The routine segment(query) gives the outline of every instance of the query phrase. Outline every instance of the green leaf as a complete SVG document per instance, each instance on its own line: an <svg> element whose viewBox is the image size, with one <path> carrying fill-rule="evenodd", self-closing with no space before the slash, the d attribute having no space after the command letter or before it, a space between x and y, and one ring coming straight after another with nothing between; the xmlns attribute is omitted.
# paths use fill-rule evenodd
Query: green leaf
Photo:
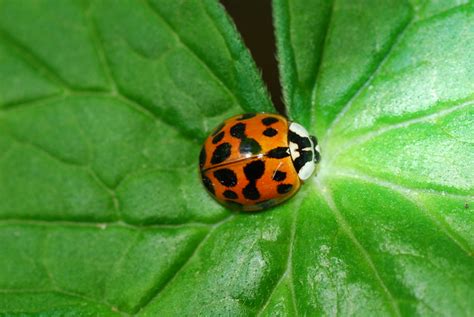
<svg viewBox="0 0 474 317"><path fill-rule="evenodd" d="M474 259L473 172L474 74L474 6L466 1L373 1L274 0L274 12L280 70L288 116L306 126L320 138L323 157L317 178L304 185L298 196L282 206L257 214L240 214L225 210L207 195L198 178L197 159L201 142L210 130L226 117L248 111L272 111L272 105L252 59L223 8L215 0L85 1L29 1L0 0L0 242L0 314L181 316L186 315L447 315L466 316L474 314Z"/></svg>
<svg viewBox="0 0 474 317"><path fill-rule="evenodd" d="M312 127L320 139L323 159L319 174L312 185L314 197L307 198L299 211L292 251L292 276L288 283L293 284L296 303L295 308L299 314L348 315L453 315L466 316L474 313L474 304L468 299L474 295L474 218L471 210L474 188L474 151L472 127L474 123L474 60L469 52L474 50L474 6L453 1L428 1L409 3L402 1L276 1L274 9L285 98L291 117ZM322 10L310 10L309 6L318 7Z"/></svg>

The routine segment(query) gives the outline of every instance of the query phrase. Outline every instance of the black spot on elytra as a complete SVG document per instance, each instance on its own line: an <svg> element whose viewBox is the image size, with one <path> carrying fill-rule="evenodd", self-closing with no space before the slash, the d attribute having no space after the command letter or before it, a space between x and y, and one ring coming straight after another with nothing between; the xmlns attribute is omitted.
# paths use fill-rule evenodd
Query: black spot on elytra
<svg viewBox="0 0 474 317"><path fill-rule="evenodd" d="M217 170L213 173L217 180L223 185L227 187L232 187L236 185L237 183L237 176L231 169L223 168L224 169L219 169Z"/></svg>
<svg viewBox="0 0 474 317"><path fill-rule="evenodd" d="M242 192L245 198L252 200L258 200L260 197L260 193L259 193L257 188L255 182L250 182L243 190Z"/></svg>
<svg viewBox="0 0 474 317"><path fill-rule="evenodd" d="M220 132L221 130L225 125L225 123L222 123L213 131L212 136L213 136Z"/></svg>
<svg viewBox="0 0 474 317"><path fill-rule="evenodd" d="M261 147L259 143L255 140L251 138L244 138L241 142L239 148L239 152L244 155L247 154L259 154L261 151Z"/></svg>
<svg viewBox="0 0 474 317"><path fill-rule="evenodd" d="M276 171L273 176L272 179L276 181L282 181L286 179L286 172L278 171Z"/></svg>
<svg viewBox="0 0 474 317"><path fill-rule="evenodd" d="M201 150L199 157L199 165L201 169L204 165L206 160L206 154L204 146Z"/></svg>
<svg viewBox="0 0 474 317"><path fill-rule="evenodd" d="M287 193L292 189L293 185L291 184L281 184L277 186L277 190L279 194L283 194Z"/></svg>
<svg viewBox="0 0 474 317"><path fill-rule="evenodd" d="M273 117L267 117L263 119L262 118L262 123L267 126L268 126L279 121L277 118Z"/></svg>
<svg viewBox="0 0 474 317"><path fill-rule="evenodd" d="M226 132L222 131L220 132L216 135L213 137L212 142L214 144L216 144L222 140L225 134L225 133Z"/></svg>
<svg viewBox="0 0 474 317"><path fill-rule="evenodd" d="M245 131L246 125L243 123L238 123L233 126L232 126L230 130L230 134L234 137L239 139L243 139L247 136L245 136Z"/></svg>
<svg viewBox="0 0 474 317"><path fill-rule="evenodd" d="M214 151L211 159L211 163L214 164L218 164L223 162L224 161L230 156L231 152L231 144L227 143L223 143L216 147Z"/></svg>
<svg viewBox="0 0 474 317"><path fill-rule="evenodd" d="M262 160L257 160L247 164L244 168L244 173L246 177L249 181L254 181L261 178L263 176L265 169L265 164Z"/></svg>
<svg viewBox="0 0 474 317"><path fill-rule="evenodd" d="M290 155L287 147L278 147L271 150L267 153L267 157L272 158L284 158Z"/></svg>
<svg viewBox="0 0 474 317"><path fill-rule="evenodd" d="M234 191L230 190L226 190L225 192L224 190L223 196L229 199L237 199L238 197L238 196Z"/></svg>
<svg viewBox="0 0 474 317"><path fill-rule="evenodd" d="M215 192L214 187L210 179L207 177L203 175L202 176L202 181L204 185L211 194L215 195Z"/></svg>
<svg viewBox="0 0 474 317"><path fill-rule="evenodd" d="M245 198L252 200L256 200L260 198L260 194L256 186L256 181L262 177L264 173L265 169L265 164L262 160L257 160L247 164L244 168L244 173L249 182L243 189L242 192Z"/></svg>
<svg viewBox="0 0 474 317"><path fill-rule="evenodd" d="M268 137L272 137L276 135L277 135L278 131L276 129L270 128L266 128L268 129L264 130L263 134Z"/></svg>
<svg viewBox="0 0 474 317"><path fill-rule="evenodd" d="M250 138L248 138L245 134L246 125L243 123L238 123L231 127L230 132L232 136L241 140L239 147L239 150L240 154L245 155L252 154L252 155L261 153L261 147L259 143L254 139Z"/></svg>
<svg viewBox="0 0 474 317"><path fill-rule="evenodd" d="M238 119L236 120L240 121L244 120L249 119L256 116L256 113L246 113L248 114L244 114Z"/></svg>

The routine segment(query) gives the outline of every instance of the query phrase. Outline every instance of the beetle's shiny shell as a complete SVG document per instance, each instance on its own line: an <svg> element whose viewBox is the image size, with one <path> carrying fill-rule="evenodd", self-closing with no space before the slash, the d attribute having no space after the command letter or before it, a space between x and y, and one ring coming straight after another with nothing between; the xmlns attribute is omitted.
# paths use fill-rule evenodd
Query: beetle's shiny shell
<svg viewBox="0 0 474 317"><path fill-rule="evenodd" d="M259 113L261 114L247 114L235 116L222 123L205 141L200 156L200 169L203 182L209 192L220 202L228 206L247 211L255 211L265 209L281 203L295 194L300 187L300 180L290 155L288 140L289 122L281 115Z"/></svg>

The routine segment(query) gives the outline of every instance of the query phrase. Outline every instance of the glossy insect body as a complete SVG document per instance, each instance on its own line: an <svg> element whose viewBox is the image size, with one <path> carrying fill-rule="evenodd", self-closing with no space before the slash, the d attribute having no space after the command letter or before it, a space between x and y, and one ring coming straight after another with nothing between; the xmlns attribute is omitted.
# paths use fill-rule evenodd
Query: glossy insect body
<svg viewBox="0 0 474 317"><path fill-rule="evenodd" d="M225 121L206 139L200 154L200 166L202 181L207 189L217 200L225 205L247 211L257 211L277 205L294 195L300 187L302 181L306 180L314 173L316 163L321 159L316 139L312 136L299 124L288 121L280 115L262 113L256 114L252 113L235 116Z"/></svg>

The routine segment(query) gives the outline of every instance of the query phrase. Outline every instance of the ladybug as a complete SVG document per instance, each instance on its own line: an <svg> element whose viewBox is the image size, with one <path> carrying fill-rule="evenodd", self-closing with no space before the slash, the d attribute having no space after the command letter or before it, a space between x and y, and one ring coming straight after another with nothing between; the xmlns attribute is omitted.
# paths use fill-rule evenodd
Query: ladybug
<svg viewBox="0 0 474 317"><path fill-rule="evenodd" d="M282 115L262 113L248 113L229 118L216 128L212 134L207 137L200 152L199 165L203 184L211 195L221 203L231 208L247 211L257 211L269 208L281 203L294 195L300 187L301 183L309 178L314 173L316 165L320 160L320 153L316 138L310 135L304 127L297 123L289 121Z"/></svg>

